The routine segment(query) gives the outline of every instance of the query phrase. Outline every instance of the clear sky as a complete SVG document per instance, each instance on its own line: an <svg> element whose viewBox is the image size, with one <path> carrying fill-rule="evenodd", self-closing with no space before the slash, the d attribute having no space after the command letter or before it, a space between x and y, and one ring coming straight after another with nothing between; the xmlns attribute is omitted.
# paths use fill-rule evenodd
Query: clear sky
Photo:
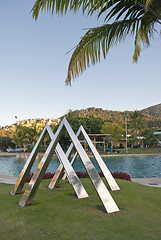
<svg viewBox="0 0 161 240"><path fill-rule="evenodd" d="M83 16L81 12L76 14L72 13L62 16L53 16L49 13L42 14L35 23L30 12L35 0L8 0L6 1L0 1L0 98L0 126L4 126L15 122L15 115L20 120L31 118L57 118L65 114L68 110L85 109L89 107L97 107L110 110L139 110L157 104L161 103L161 35L156 35L155 39L151 42L151 46L141 52L141 56L137 64L132 63L132 58L134 46L133 39L128 38L124 43L112 48L108 55L106 60L102 59L101 63L91 67L84 72L80 77L75 80L71 87L65 87L65 80L69 61L71 54L66 54L66 52L73 48L84 34L86 28L91 27L98 26L104 22L101 18L98 22L95 16L89 17Z"/></svg>

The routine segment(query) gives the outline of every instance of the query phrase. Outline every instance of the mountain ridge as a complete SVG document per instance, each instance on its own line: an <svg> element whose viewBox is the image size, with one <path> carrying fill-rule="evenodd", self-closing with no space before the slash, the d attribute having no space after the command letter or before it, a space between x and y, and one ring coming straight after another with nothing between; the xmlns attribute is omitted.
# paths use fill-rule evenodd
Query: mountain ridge
<svg viewBox="0 0 161 240"><path fill-rule="evenodd" d="M119 116L120 120L121 123L125 117L125 113L127 116L127 118L129 118L133 111L126 110L124 111L109 110L105 110L101 108L89 107L91 108L77 110L71 111L73 115L77 115L81 117L90 115L94 115L98 117L100 117L104 120L108 120L115 121L119 122L118 119ZM144 109L140 110L144 116L147 121L156 121L160 120L161 122L161 104L157 104ZM67 114L63 116L62 117L69 115ZM69 112L70 114L70 111Z"/></svg>
<svg viewBox="0 0 161 240"><path fill-rule="evenodd" d="M147 108L141 110L141 111L143 114L147 114L154 117L161 118L161 104L156 104L158 105L154 105Z"/></svg>

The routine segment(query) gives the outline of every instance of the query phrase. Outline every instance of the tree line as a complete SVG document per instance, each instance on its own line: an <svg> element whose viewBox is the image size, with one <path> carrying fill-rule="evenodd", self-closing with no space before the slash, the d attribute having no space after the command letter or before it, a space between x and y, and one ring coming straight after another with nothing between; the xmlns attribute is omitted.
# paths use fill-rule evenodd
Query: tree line
<svg viewBox="0 0 161 240"><path fill-rule="evenodd" d="M121 139L125 138L126 134L125 129L125 122L121 124L116 122L111 119L103 119L102 117L91 114L85 115L69 110L66 116L68 121L75 133L77 132L78 128L82 125L88 134L111 134L108 140L113 147L117 147ZM140 111L136 111L132 112L128 115L127 122L127 126L128 132L131 136L128 137L128 144L132 146L136 147L138 143L137 137L144 136L144 145L149 147L156 146L158 142L158 138L152 133L158 129L155 127L149 128L148 123L145 119L144 115ZM19 146L24 148L25 151L26 147L30 152L33 147L37 141L42 131L43 130L37 127L36 123L29 127L23 126L21 124L17 125L16 129L11 137L1 137L0 142L0 149L3 151L7 149L7 147ZM65 150L70 144L70 139L66 130L64 129L60 138L60 143ZM42 145L41 151L45 151L51 140L48 134L47 134ZM52 131L55 133L59 126L59 125L51 125ZM125 120L125 114L124 117Z"/></svg>

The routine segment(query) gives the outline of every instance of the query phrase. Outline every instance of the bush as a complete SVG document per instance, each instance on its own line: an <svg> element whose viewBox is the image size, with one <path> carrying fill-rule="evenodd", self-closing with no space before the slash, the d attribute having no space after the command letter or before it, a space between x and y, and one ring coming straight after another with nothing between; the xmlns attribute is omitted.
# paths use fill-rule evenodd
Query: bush
<svg viewBox="0 0 161 240"><path fill-rule="evenodd" d="M114 178L124 179L130 181L131 181L131 178L129 174L128 173L120 172L116 171L116 172L111 173ZM89 176L87 172L76 172L76 173L79 178L88 178ZM53 177L55 173L47 172L46 172L43 178L44 179L49 179L53 178ZM31 179L33 175L33 173L29 173L28 177L26 181L26 182L30 182ZM98 172L98 174L101 176L99 177L104 177L104 176L102 172Z"/></svg>
<svg viewBox="0 0 161 240"><path fill-rule="evenodd" d="M114 178L124 179L130 181L131 181L131 176L127 173L121 172L115 171L117 172L111 173Z"/></svg>

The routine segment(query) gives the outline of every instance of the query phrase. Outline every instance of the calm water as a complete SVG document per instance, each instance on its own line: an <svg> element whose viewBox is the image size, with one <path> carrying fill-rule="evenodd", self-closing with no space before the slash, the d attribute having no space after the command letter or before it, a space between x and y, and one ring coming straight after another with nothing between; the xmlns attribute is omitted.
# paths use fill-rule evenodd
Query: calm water
<svg viewBox="0 0 161 240"><path fill-rule="evenodd" d="M159 156L131 156L103 157L103 159L108 167L110 171L114 172L115 171L120 171L128 173L133 178L146 178L157 177L161 178L161 155ZM24 165L26 160L20 158L12 157L0 157L0 174L12 176L18 176L20 173ZM47 171L51 172L55 172L59 164L58 158L54 157L49 165ZM75 170L76 171L80 171L85 172L85 171L84 167L79 158L77 158L73 166ZM40 159L35 162L33 167L32 168L31 172L34 172L36 169L40 160ZM96 162L93 158L91 158L93 163L98 171L100 171L100 170Z"/></svg>

